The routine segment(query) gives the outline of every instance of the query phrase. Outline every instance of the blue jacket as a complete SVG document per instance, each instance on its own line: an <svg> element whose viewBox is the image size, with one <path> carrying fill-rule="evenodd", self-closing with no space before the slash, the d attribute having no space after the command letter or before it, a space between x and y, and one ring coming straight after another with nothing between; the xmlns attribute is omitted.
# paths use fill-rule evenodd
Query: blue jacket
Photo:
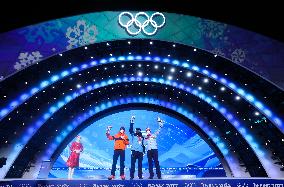
<svg viewBox="0 0 284 187"><path fill-rule="evenodd" d="M132 146L131 150L141 152L145 152L144 140L144 136L143 138L142 133L140 138L136 133L134 133L133 127L134 123L130 123L130 127L129 131L132 137L132 138L131 142Z"/></svg>

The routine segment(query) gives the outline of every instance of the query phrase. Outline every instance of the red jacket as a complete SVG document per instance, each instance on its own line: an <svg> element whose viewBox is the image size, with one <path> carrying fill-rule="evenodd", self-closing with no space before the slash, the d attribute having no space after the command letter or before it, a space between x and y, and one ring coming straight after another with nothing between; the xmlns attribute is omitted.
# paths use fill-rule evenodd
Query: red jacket
<svg viewBox="0 0 284 187"><path fill-rule="evenodd" d="M120 133L115 134L117 135L112 136L108 133L106 133L107 138L110 140L115 140L114 149L117 150L124 150L126 149L126 145L129 145L129 141L128 137L124 132L123 134L119 132Z"/></svg>

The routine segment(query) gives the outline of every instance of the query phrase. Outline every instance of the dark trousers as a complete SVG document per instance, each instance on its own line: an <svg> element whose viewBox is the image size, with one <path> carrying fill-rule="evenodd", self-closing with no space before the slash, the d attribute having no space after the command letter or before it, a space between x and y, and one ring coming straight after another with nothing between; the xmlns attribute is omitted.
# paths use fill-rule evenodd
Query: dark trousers
<svg viewBox="0 0 284 187"><path fill-rule="evenodd" d="M113 161L111 173L111 175L115 176L116 166L118 158L119 156L120 158L120 176L123 175L124 175L124 170L125 166L124 161L125 163L125 150L114 150Z"/></svg>
<svg viewBox="0 0 284 187"><path fill-rule="evenodd" d="M141 178L142 178L142 167L143 153L138 151L132 151L131 156L131 163L130 174L130 178L134 178L135 169L135 165L137 158L138 160L138 177Z"/></svg>
<svg viewBox="0 0 284 187"><path fill-rule="evenodd" d="M156 149L151 149L153 150L148 150L147 153L149 168L150 177L153 177L154 176L153 167L153 160L155 164L157 177L159 178L161 177L160 164L159 166L158 155L158 150Z"/></svg>

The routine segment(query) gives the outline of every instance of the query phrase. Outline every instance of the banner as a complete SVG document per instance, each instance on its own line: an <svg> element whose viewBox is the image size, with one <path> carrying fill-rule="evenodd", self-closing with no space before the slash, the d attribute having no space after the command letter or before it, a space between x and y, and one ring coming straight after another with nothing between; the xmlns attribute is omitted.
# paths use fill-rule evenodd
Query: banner
<svg viewBox="0 0 284 187"><path fill-rule="evenodd" d="M4 180L0 181L0 187L129 187L189 187L283 187L284 183L284 179L227 179L224 178L220 179L204 179L182 180L124 180L126 181L119 180L115 180L111 181L107 180Z"/></svg>

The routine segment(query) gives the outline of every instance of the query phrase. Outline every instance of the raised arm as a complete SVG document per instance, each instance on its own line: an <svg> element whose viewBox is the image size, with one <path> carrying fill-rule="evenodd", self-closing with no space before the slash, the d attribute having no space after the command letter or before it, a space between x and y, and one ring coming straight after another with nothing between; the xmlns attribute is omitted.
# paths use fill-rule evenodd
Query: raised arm
<svg viewBox="0 0 284 187"><path fill-rule="evenodd" d="M108 126L106 130L106 137L110 140L114 140L114 136L112 136L110 135L110 131L112 127L113 126Z"/></svg>
<svg viewBox="0 0 284 187"><path fill-rule="evenodd" d="M162 128L164 125L165 121L162 120L158 117L157 121L159 125L159 127L155 132L154 134L157 136L160 132Z"/></svg>
<svg viewBox="0 0 284 187"><path fill-rule="evenodd" d="M134 133L134 129L133 131L134 126L133 128L134 124L134 122L135 116L132 116L130 120L130 125L129 132L133 137Z"/></svg>

